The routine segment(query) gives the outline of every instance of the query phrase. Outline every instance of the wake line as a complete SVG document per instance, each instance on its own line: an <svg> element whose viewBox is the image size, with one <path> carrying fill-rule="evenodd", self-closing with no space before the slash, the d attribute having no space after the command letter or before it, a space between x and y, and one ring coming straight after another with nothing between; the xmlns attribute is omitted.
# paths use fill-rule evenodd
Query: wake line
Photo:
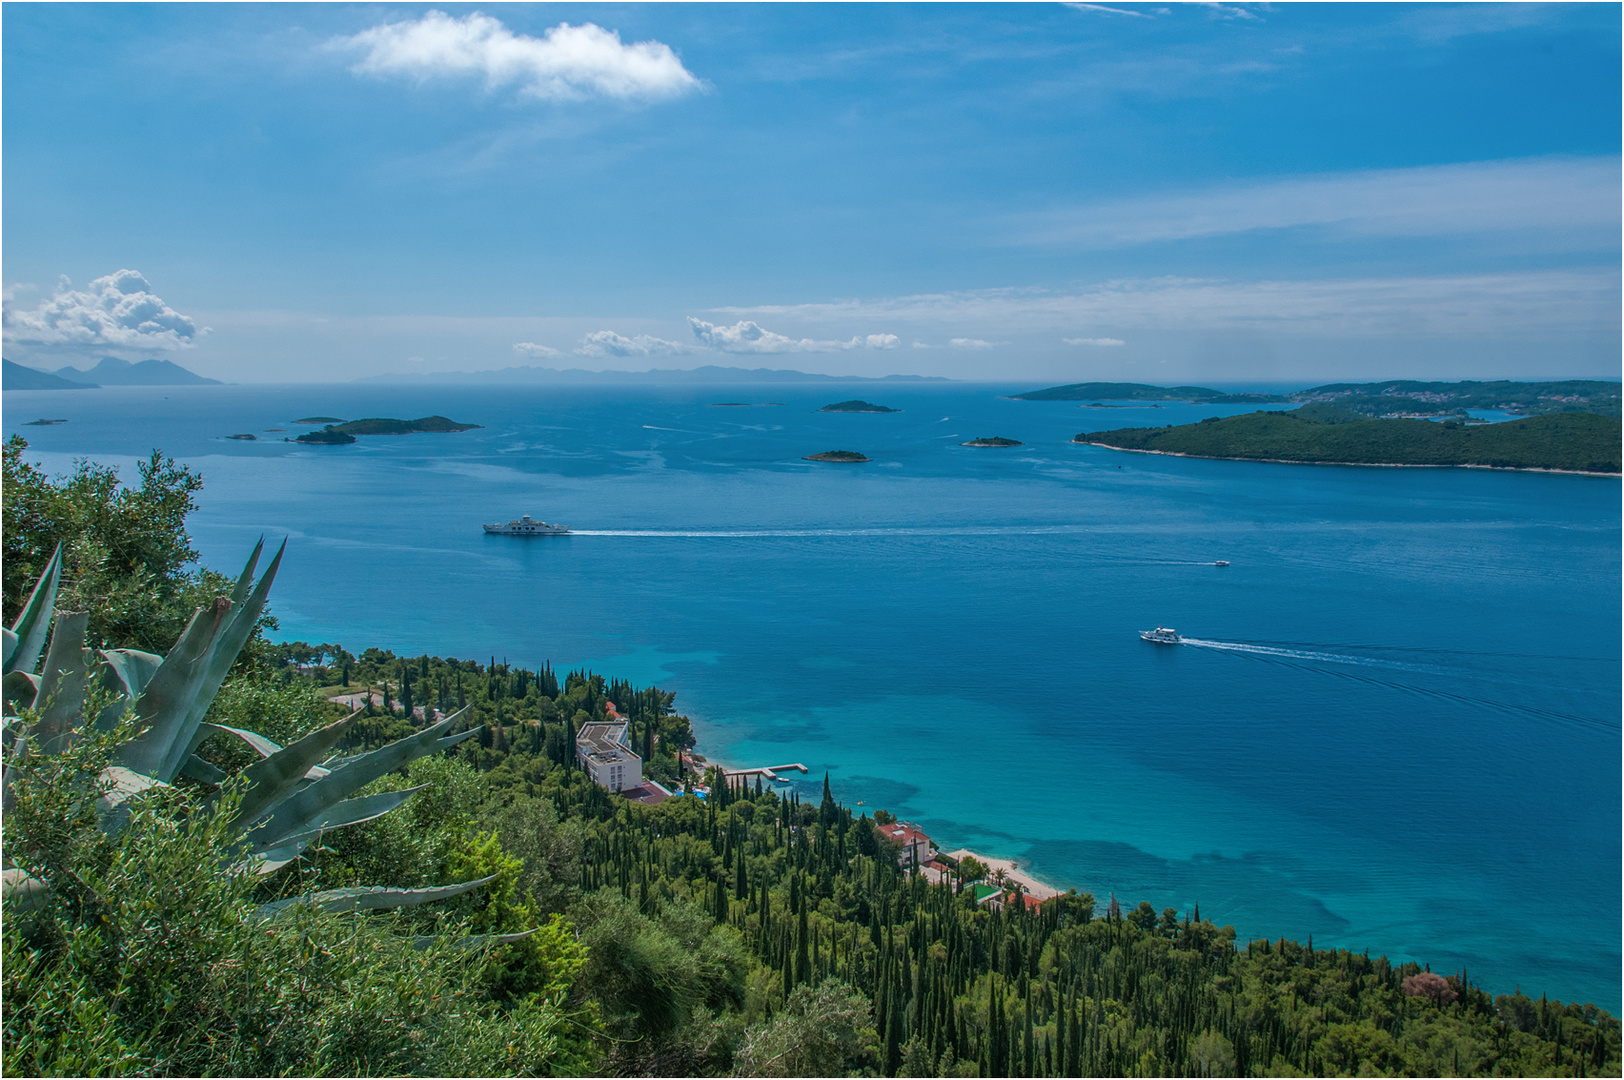
<svg viewBox="0 0 1624 1080"><path fill-rule="evenodd" d="M1205 648L1281 658L1358 666L1370 666L1436 674L1452 674L1441 667L1349 655L1242 643L1190 638L1181 638L1183 644Z"/></svg>
<svg viewBox="0 0 1624 1080"><path fill-rule="evenodd" d="M1383 679L1348 671L1322 670L1323 674L1432 698L1475 706L1511 714L1529 715L1592 728L1617 731L1620 725L1606 720L1499 700L1483 698ZM1181 643L1227 652L1251 655L1265 662L1297 667L1303 661L1398 669L1430 674L1451 675L1456 673L1433 667L1303 650L1184 638Z"/></svg>

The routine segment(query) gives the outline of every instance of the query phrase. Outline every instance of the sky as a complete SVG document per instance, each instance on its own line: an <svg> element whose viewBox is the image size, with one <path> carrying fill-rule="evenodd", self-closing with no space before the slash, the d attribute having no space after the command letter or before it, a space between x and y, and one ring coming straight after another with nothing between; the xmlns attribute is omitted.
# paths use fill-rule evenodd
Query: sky
<svg viewBox="0 0 1624 1080"><path fill-rule="evenodd" d="M0 10L0 229L6 358L44 369L161 357L225 382L321 382L377 375L537 367L636 370L716 365L1023 382L1299 383L1398 378L1620 377L1620 5L1600 4L437 5L10 4Z"/></svg>

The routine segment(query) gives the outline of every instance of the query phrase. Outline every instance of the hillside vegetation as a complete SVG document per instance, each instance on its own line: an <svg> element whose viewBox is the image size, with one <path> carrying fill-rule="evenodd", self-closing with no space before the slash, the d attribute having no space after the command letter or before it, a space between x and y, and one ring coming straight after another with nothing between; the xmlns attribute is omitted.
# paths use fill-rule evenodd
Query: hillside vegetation
<svg viewBox="0 0 1624 1080"><path fill-rule="evenodd" d="M1013 888L971 889L986 869L966 858L935 885L898 867L898 849L873 827L890 814L853 814L825 783L818 799L693 774L693 733L669 692L549 668L262 640L254 636L211 701L194 762L144 792L120 788L122 824L108 822L114 755L146 732L132 712L108 714L100 681L74 709L99 721L55 749L19 734L45 730L64 706L41 682L39 711L20 668L7 674L5 857L44 890L5 892L3 930L4 1072L9 1075L242 1075L967 1076L1620 1075L1620 1025L1603 1009L1482 989L1463 972L1433 973L1420 964L1282 939L1245 942L1202 914L1074 892L1034 904ZM199 479L155 455L138 493L143 504L175 506L125 558L63 560L61 594L93 607L146 589L145 615L176 626L198 592L230 581L189 567L182 517ZM6 579L7 661L40 645L23 561L72 524L124 509L124 492L90 463L60 483L21 463L18 439L5 456ZM237 812L270 785L288 805L406 740L429 750L357 789L298 856L243 873L242 834L265 810ZM612 701L649 773L678 790L707 779L711 792L643 806L597 787L577 764L573 739L583 723L607 719ZM303 764L272 768L325 739L337 739L313 783ZM93 640L114 640L133 616L92 619ZM204 601L218 619L234 604ZM362 715L334 727L357 700Z"/></svg>
<svg viewBox="0 0 1624 1080"><path fill-rule="evenodd" d="M1374 419L1330 405L1308 405L1289 412L1262 412L1161 428L1138 428L1078 434L1074 441L1115 448L1207 457L1318 463L1420 465L1471 465L1502 468L1545 469L1617 474L1620 470L1620 420L1591 413L1553 413L1500 423L1473 426L1417 419Z"/></svg>

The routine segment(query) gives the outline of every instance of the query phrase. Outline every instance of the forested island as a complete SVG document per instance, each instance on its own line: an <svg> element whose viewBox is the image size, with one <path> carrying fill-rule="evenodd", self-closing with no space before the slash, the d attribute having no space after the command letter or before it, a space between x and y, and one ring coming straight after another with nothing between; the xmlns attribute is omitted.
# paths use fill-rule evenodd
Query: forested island
<svg viewBox="0 0 1624 1080"><path fill-rule="evenodd" d="M369 418L345 422L330 423L320 430L303 434L292 440L299 443L336 445L356 442L359 435L392 435L422 433L450 433L476 429L482 425L458 423L443 416L435 415L409 420L386 418ZM302 420L295 423L314 423L320 420Z"/></svg>
<svg viewBox="0 0 1624 1080"><path fill-rule="evenodd" d="M1620 1025L1604 1009L1478 987L1466 974L1283 939L1246 941L1204 914L1074 891L1037 903L1004 884L980 885L968 858L940 885L907 871L873 818L842 805L827 782L814 798L692 772L694 734L671 693L578 671L325 644L275 643L267 601L280 558L256 550L235 578L199 567L184 525L202 480L155 452L128 488L111 468L80 460L73 475L54 479L22 460L25 441L6 443L3 473L7 731L4 926L5 1072L10 1075L602 1075L606 1076L1619 1075ZM647 773L680 794L646 806L600 788L580 765L576 736L619 713Z"/></svg>
<svg viewBox="0 0 1624 1080"><path fill-rule="evenodd" d="M1108 400L1163 402L1175 401L1205 404L1333 403L1344 409L1374 418L1400 418L1454 416L1465 420L1469 410L1503 411L1518 415L1537 415L1553 412L1588 412L1620 417L1620 383L1587 379L1546 382L1491 381L1433 382L1401 380L1386 382L1328 384L1282 395L1259 393L1230 394L1198 386L1163 387L1131 383L1080 383L1011 395L1016 400L1088 401L1093 408Z"/></svg>
<svg viewBox="0 0 1624 1080"><path fill-rule="evenodd" d="M892 413L902 411L888 407L871 403L857 399L853 399L824 406L817 411L824 412L857 413Z"/></svg>
<svg viewBox="0 0 1624 1080"><path fill-rule="evenodd" d="M1199 457L1339 464L1465 466L1619 474L1621 420L1593 413L1557 412L1493 424L1470 426L1453 421L1436 422L1422 419L1375 419L1331 405L1306 405L1291 411L1263 411L1183 425L1080 433L1073 441L1112 448Z"/></svg>
<svg viewBox="0 0 1624 1080"><path fill-rule="evenodd" d="M860 463L869 462L871 459L859 452L846 450L832 450L811 455L804 456L801 460L830 463Z"/></svg>
<svg viewBox="0 0 1624 1080"><path fill-rule="evenodd" d="M1168 402L1174 401L1210 404L1255 404L1284 402L1289 399L1277 395L1258 393L1233 394L1198 386L1165 387L1133 383L1089 382L1054 387L1009 396L1016 400L1041 401L1096 401L1114 400Z"/></svg>
<svg viewBox="0 0 1624 1080"><path fill-rule="evenodd" d="M997 436L983 437L961 443L960 446L971 447L1008 447L1025 445L1019 441Z"/></svg>

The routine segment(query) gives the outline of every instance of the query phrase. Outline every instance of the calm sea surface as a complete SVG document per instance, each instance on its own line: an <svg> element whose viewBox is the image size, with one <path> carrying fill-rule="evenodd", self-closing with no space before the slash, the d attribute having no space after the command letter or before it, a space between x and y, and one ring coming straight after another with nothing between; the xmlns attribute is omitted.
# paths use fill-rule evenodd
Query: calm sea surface
<svg viewBox="0 0 1624 1080"><path fill-rule="evenodd" d="M287 638L594 670L675 690L708 755L744 766L805 762L811 792L828 770L839 798L919 820L941 844L1024 858L1054 883L1201 913L1248 936L1292 936L1460 969L1487 986L1620 1007L1620 481L1611 479L1462 470L1291 466L1176 459L1067 445L1077 431L1185 422L1246 409L1188 406L1101 409L1000 399L1027 386L796 385L792 386L499 388L299 387L6 392L3 431L27 436L32 459L61 472L79 455L127 466L157 446L207 478L190 529L207 565L232 573L261 534L292 541L271 601ZM298 417L416 416L437 413L485 426L462 434L367 438L353 447L307 448L277 441ZM528 513L575 528L569 538L487 538L478 525ZM903 410L887 415L818 414L816 407L855 396ZM870 465L818 465L798 459L831 448L866 452ZM1163 623L1196 640L1177 648L1142 643L1137 632ZM1019 448L971 450L958 443L993 434L1025 441ZM58 427L23 427L37 416L69 419Z"/></svg>

